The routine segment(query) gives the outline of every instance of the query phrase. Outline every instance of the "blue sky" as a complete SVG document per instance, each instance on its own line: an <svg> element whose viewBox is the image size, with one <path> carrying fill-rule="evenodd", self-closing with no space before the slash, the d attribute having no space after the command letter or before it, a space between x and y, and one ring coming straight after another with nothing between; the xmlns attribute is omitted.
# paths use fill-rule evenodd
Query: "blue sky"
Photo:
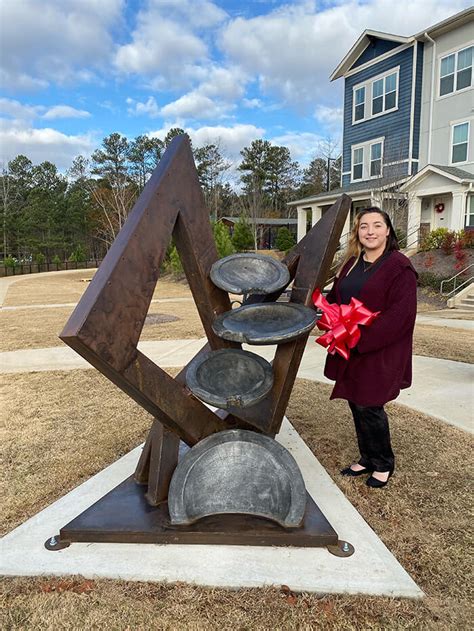
<svg viewBox="0 0 474 631"><path fill-rule="evenodd" d="M2 164L21 152L34 161L51 160L62 170L67 169L76 155L89 155L109 133L117 131L131 138L143 133L163 138L171 127L184 127L196 146L218 141L224 154L236 162L240 150L258 137L290 148L293 158L305 164L317 153L319 143L329 138L338 143L342 130L342 80L330 83L328 77L365 28L404 35L413 34L469 6L472 2L428 0L407 3L390 0L315 1L225 0L0 0L1 38L0 73L0 143Z"/></svg>

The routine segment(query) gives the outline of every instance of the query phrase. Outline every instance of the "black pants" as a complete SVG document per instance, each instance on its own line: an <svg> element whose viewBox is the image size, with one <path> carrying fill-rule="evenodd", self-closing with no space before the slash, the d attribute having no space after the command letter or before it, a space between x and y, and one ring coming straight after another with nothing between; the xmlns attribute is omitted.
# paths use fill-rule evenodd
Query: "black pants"
<svg viewBox="0 0 474 631"><path fill-rule="evenodd" d="M359 461L360 465L375 471L384 472L394 470L394 455L391 446L388 419L383 406L369 407L365 407L359 406L349 401L349 405L353 415L357 437L359 449L361 457Z"/></svg>

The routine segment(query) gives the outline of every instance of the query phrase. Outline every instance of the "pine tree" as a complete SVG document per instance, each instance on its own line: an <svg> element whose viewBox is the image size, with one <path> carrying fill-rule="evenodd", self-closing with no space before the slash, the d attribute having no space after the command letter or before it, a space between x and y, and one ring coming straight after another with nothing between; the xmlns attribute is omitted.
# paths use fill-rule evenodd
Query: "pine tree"
<svg viewBox="0 0 474 631"><path fill-rule="evenodd" d="M238 252L254 249L255 245L254 236L249 223L245 216L241 215L238 221L235 225L232 241L233 245Z"/></svg>

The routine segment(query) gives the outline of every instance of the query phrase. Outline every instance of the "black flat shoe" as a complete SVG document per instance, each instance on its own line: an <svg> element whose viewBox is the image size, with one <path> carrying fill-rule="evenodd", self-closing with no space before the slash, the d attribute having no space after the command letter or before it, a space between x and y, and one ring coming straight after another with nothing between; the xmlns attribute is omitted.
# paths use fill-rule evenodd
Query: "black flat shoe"
<svg viewBox="0 0 474 631"><path fill-rule="evenodd" d="M362 469L357 471L353 470L350 466L340 471L341 476L352 477L357 477L361 475L367 474L371 474L373 471L367 468Z"/></svg>
<svg viewBox="0 0 474 631"><path fill-rule="evenodd" d="M391 472L390 470L388 477L386 481L382 481L378 479L373 477L372 475L367 479L366 484L368 486L372 488L382 488L387 485L388 482L393 473L393 469Z"/></svg>

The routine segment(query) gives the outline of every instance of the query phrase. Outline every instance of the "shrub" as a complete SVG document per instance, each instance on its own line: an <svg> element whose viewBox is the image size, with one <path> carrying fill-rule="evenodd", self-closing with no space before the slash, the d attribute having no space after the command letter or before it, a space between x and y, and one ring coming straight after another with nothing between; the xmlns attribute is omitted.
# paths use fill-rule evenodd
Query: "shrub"
<svg viewBox="0 0 474 631"><path fill-rule="evenodd" d="M79 244L70 256L68 260L74 262L78 263L81 262L85 262L87 259L87 257L82 245Z"/></svg>
<svg viewBox="0 0 474 631"><path fill-rule="evenodd" d="M442 251L443 251L445 255L449 255L453 253L453 251L455 244L458 240L457 234L453 231L448 231L444 235L442 239L440 247Z"/></svg>
<svg viewBox="0 0 474 631"><path fill-rule="evenodd" d="M167 270L176 277L179 278L183 276L184 272L181 260L179 254L175 245L172 245L169 251L169 256L167 266Z"/></svg>
<svg viewBox="0 0 474 631"><path fill-rule="evenodd" d="M56 265L58 269L60 267L62 262L59 256L56 254L52 259L52 263Z"/></svg>
<svg viewBox="0 0 474 631"><path fill-rule="evenodd" d="M247 251L253 249L255 244L254 241L254 236L252 230L248 221L245 216L241 215L238 221L235 225L232 241L233 245L238 252Z"/></svg>
<svg viewBox="0 0 474 631"><path fill-rule="evenodd" d="M230 255L234 253L235 249L230 236L229 231L227 227L224 223L220 222L214 222L212 225L213 234L219 258L222 258Z"/></svg>
<svg viewBox="0 0 474 631"><path fill-rule="evenodd" d="M38 265L42 265L46 262L46 258L44 254L40 252L35 255L35 261Z"/></svg>
<svg viewBox="0 0 474 631"><path fill-rule="evenodd" d="M474 246L474 230L467 229L462 229L455 234L457 234L457 238L463 243L463 247L468 248L473 248Z"/></svg>
<svg viewBox="0 0 474 631"><path fill-rule="evenodd" d="M296 243L295 239L293 235L288 228L283 227L278 230L276 241L276 246L279 251L286 252L292 248Z"/></svg>
<svg viewBox="0 0 474 631"><path fill-rule="evenodd" d="M427 271L425 272L418 272L418 285L422 287L429 287L439 292L441 283L445 278L437 275L432 272Z"/></svg>
<svg viewBox="0 0 474 631"><path fill-rule="evenodd" d="M447 228L439 228L430 232L424 240L421 249L425 251L433 249L439 249L446 234L449 232Z"/></svg>
<svg viewBox="0 0 474 631"><path fill-rule="evenodd" d="M5 267L8 268L15 268L18 264L18 263L17 259L11 256L7 256L4 260L3 262Z"/></svg>
<svg viewBox="0 0 474 631"><path fill-rule="evenodd" d="M454 249L456 261L455 268L458 272L466 267L467 257L467 253L463 248L464 242L459 238L454 245Z"/></svg>
<svg viewBox="0 0 474 631"><path fill-rule="evenodd" d="M400 248L403 248L407 246L407 236L406 232L399 228L396 228L395 231L396 237L399 244Z"/></svg>

